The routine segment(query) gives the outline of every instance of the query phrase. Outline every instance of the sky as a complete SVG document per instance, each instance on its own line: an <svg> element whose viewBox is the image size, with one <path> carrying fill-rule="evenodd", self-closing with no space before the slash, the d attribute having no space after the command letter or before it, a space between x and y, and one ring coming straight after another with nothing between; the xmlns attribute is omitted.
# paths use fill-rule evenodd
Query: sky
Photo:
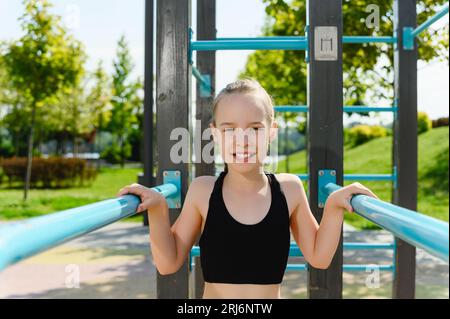
<svg viewBox="0 0 450 319"><path fill-rule="evenodd" d="M112 69L112 61L115 55L117 41L122 33L126 36L135 65L133 76L143 77L144 71L144 0L53 0L54 5L53 12L61 16L65 24L74 35L78 39L84 43L89 59L87 63L87 68L92 71L101 59L107 71L111 73ZM265 16L264 5L261 0L217 0L217 37L251 37L260 35ZM426 111L432 119L449 116L449 69L446 62L438 63L432 62L428 64L418 64L418 105L419 111ZM228 83L234 81L244 68L247 56L253 51L218 51L216 57L216 80L218 88L222 88ZM10 40L17 39L21 34L20 26L18 20L23 11L22 0L0 0L0 40ZM192 0L192 22L196 19L196 0ZM386 121L391 121L393 115L381 112L381 120ZM439 27L448 23L448 15L432 27ZM346 116L343 123L360 118L356 115L350 119ZM378 121L374 119L366 122L371 123ZM195 23L191 26L195 30Z"/></svg>

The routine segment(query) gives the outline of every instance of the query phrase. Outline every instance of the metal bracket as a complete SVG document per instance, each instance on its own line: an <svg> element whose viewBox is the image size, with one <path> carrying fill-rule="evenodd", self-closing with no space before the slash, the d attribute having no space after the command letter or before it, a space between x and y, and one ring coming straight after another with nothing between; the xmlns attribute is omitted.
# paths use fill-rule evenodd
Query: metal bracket
<svg viewBox="0 0 450 319"><path fill-rule="evenodd" d="M412 35L413 29L414 31L413 27L404 27L402 36L403 48L405 50L413 50L414 48L414 38Z"/></svg>
<svg viewBox="0 0 450 319"><path fill-rule="evenodd" d="M174 171L163 171L163 183L165 184L169 183L174 184L177 188L177 193L166 198L168 203L168 207L171 208L181 208L181 175L180 171L176 170L172 170Z"/></svg>
<svg viewBox="0 0 450 319"><path fill-rule="evenodd" d="M323 190L323 188L326 184L331 183L336 183L336 171L334 170L319 170L318 173L318 207L320 208L324 208L328 196L327 195Z"/></svg>
<svg viewBox="0 0 450 319"><path fill-rule="evenodd" d="M202 81L200 81L200 97L211 97L211 76L208 74L202 74Z"/></svg>

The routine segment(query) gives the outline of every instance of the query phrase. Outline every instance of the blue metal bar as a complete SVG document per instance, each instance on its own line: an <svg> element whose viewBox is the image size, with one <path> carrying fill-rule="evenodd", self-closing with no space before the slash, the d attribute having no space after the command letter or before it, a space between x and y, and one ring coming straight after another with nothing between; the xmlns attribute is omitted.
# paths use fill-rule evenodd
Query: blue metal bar
<svg viewBox="0 0 450 319"><path fill-rule="evenodd" d="M209 86L209 84L203 77L199 70L194 66L192 66L192 73L195 78L204 85L207 86Z"/></svg>
<svg viewBox="0 0 450 319"><path fill-rule="evenodd" d="M350 43L391 43L393 44L397 42L397 37L385 36L343 36L343 44Z"/></svg>
<svg viewBox="0 0 450 319"><path fill-rule="evenodd" d="M95 203L39 217L29 219L22 221L8 223L0 227L0 270L21 260L88 233L124 218L134 215L140 202L139 197L132 195L126 195L124 196ZM164 184L151 189L159 192L166 198L177 194L178 190L176 186L172 184Z"/></svg>
<svg viewBox="0 0 450 319"><path fill-rule="evenodd" d="M447 262L449 261L449 224L444 222L411 210L404 208L364 195L354 195L351 200L352 207L357 214L373 222L379 226L393 233L394 235L415 246L423 249L429 253ZM342 187L332 183L329 183L322 188L329 195Z"/></svg>
<svg viewBox="0 0 450 319"><path fill-rule="evenodd" d="M364 272L369 271L376 269L380 271L386 271L393 272L395 266L391 265L383 265L369 264L363 265L365 264L358 265L348 264L344 264L343 267L343 271L352 272L356 272L360 271ZM303 271L307 269L307 265L305 264L287 264L286 271Z"/></svg>
<svg viewBox="0 0 450 319"><path fill-rule="evenodd" d="M386 36L343 36L343 43L396 43L397 39L396 37ZM252 37L254 38L246 37L241 38L235 37L225 37L217 38L218 41L228 41L243 40L248 41L269 39L272 40L290 40L307 39L303 36L268 36L266 37Z"/></svg>
<svg viewBox="0 0 450 319"><path fill-rule="evenodd" d="M410 27L404 27L402 31L403 39L403 46L404 50L413 50L414 46L414 41L415 37L425 30L430 26L449 12L449 5L450 4L446 3L441 10L434 15L416 28Z"/></svg>
<svg viewBox="0 0 450 319"><path fill-rule="evenodd" d="M228 50L306 50L307 46L307 41L305 37L299 37L296 39L267 39L265 38L249 40L249 38L229 40L213 40L191 41L191 45L190 49L193 51L205 51Z"/></svg>
<svg viewBox="0 0 450 319"><path fill-rule="evenodd" d="M258 37L224 37L216 38L217 41L230 41L243 40L247 41L262 40L304 40L308 39L304 36L260 36Z"/></svg>
<svg viewBox="0 0 450 319"><path fill-rule="evenodd" d="M386 107L368 106L344 106L344 112L356 112L360 113L371 112L391 112L396 113L398 109L395 107Z"/></svg>
<svg viewBox="0 0 450 319"><path fill-rule="evenodd" d="M398 109L396 108L398 107L387 107L367 106L343 106L344 112L356 112L360 113L371 112L392 112L396 113ZM309 111L309 110L308 106L304 105L291 106L287 105L282 105L284 106L275 106L274 109L277 112L301 112L305 113Z"/></svg>
<svg viewBox="0 0 450 319"><path fill-rule="evenodd" d="M343 245L344 250L371 250L376 249L389 250L393 250L395 246L393 243L374 243L352 242L344 242ZM294 257L302 257L303 255L298 246L295 242L291 242L289 252L289 256ZM190 253L191 257L200 256L200 250L199 246L193 246Z"/></svg>
<svg viewBox="0 0 450 319"><path fill-rule="evenodd" d="M200 96L203 97L210 97L212 93L211 83L210 79L210 75L202 75L198 69L194 66L192 66L192 73L195 78L200 82Z"/></svg>
<svg viewBox="0 0 450 319"><path fill-rule="evenodd" d="M449 3L447 2L439 12L438 12L426 21L420 25L411 32L411 37L415 37L437 21L438 20L444 16L449 12Z"/></svg>
<svg viewBox="0 0 450 319"><path fill-rule="evenodd" d="M390 174L344 174L344 180L355 180L376 181L393 181L395 180L395 176ZM296 174L300 179L304 180L308 180L309 178L309 174Z"/></svg>

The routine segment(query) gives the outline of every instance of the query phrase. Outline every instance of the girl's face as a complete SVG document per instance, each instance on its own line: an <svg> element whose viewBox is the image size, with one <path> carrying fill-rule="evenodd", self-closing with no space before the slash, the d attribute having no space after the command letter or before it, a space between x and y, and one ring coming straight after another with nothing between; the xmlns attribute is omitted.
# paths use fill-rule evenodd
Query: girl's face
<svg viewBox="0 0 450 319"><path fill-rule="evenodd" d="M267 112L260 97L256 94L248 94L238 93L224 96L216 107L215 126L210 125L213 133L214 139L219 145L224 162L228 164L228 169L234 169L240 172L245 172L253 170L262 165L267 154L269 143L276 137L277 127L278 127L276 122L269 123Z"/></svg>

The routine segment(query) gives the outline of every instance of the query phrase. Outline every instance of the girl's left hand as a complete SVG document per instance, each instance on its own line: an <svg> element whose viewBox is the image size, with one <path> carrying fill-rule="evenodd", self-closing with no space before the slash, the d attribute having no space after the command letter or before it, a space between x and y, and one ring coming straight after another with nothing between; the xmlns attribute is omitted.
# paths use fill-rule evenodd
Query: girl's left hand
<svg viewBox="0 0 450 319"><path fill-rule="evenodd" d="M343 187L336 191L331 194L328 198L326 204L330 205L330 204L336 207L345 209L350 212L353 212L353 209L350 203L352 196L361 194L378 199L379 199L375 194L366 187L359 183L356 182L344 187Z"/></svg>

